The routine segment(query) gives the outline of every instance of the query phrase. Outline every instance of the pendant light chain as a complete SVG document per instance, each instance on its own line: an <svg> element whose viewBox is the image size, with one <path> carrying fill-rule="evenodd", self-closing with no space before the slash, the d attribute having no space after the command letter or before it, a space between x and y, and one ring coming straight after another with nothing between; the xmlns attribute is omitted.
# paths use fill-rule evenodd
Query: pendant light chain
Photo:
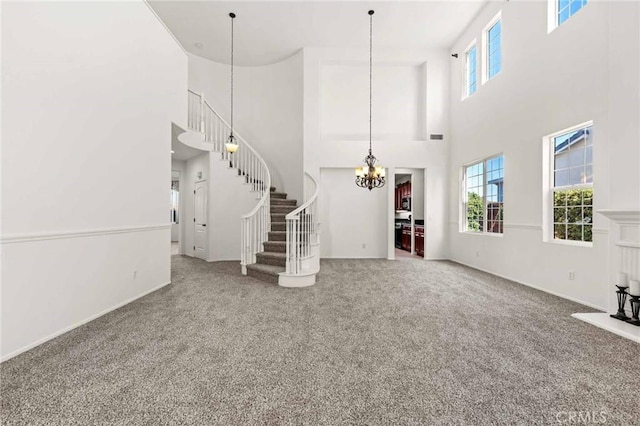
<svg viewBox="0 0 640 426"><path fill-rule="evenodd" d="M369 155L373 154L372 153L372 23L373 11L369 11L370 21L370 49L369 72L370 82L369 93L370 97L369 102L369 131L370 135L369 140L370 138Z"/></svg>
<svg viewBox="0 0 640 426"><path fill-rule="evenodd" d="M231 59L230 63L231 67L230 78L231 82L230 93L230 133L226 143L225 144L225 149L227 153L232 154L238 150L239 146L235 140L234 131L234 18L236 17L235 13L229 13L229 17L231 18ZM234 164L230 161L231 168Z"/></svg>
<svg viewBox="0 0 640 426"><path fill-rule="evenodd" d="M377 160L372 151L372 85L373 41L373 18L374 10L369 10L368 14L370 18L369 39L370 39L369 52L369 149L367 157L364 160L365 166L356 168L356 186L365 188L370 191L375 188L382 188L385 184L385 168L376 164Z"/></svg>
<svg viewBox="0 0 640 426"><path fill-rule="evenodd" d="M234 95L234 22L235 14L231 13L230 15L232 19L231 20L231 135L233 135L233 123L234 125L233 116L234 107L233 109Z"/></svg>

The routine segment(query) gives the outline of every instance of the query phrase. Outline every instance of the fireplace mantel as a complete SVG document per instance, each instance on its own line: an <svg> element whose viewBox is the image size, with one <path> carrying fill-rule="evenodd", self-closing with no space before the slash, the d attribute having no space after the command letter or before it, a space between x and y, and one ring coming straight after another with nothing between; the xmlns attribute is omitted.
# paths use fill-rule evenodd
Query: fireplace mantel
<svg viewBox="0 0 640 426"><path fill-rule="evenodd" d="M632 279L640 279L640 210L622 209L604 209L596 211L616 224L610 229L611 241L611 252L608 269L609 283L614 283L617 272L624 272ZM635 326L610 317L609 313L578 313L571 315L574 317L611 332L640 343L640 327ZM616 312L617 306L617 300L614 286L611 284L607 286L609 294L609 312ZM629 316L630 311L626 311Z"/></svg>
<svg viewBox="0 0 640 426"><path fill-rule="evenodd" d="M640 224L640 210L628 210L606 209L601 209L596 212L600 214L617 223L622 224Z"/></svg>

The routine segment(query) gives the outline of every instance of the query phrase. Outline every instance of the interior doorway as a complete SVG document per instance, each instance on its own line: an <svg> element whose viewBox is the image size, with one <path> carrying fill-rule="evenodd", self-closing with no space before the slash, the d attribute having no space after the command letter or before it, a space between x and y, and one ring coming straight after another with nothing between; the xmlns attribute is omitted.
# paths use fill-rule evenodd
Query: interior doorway
<svg viewBox="0 0 640 426"><path fill-rule="evenodd" d="M194 256L207 261L207 196L208 188L206 180L203 180L195 182L194 195Z"/></svg>
<svg viewBox="0 0 640 426"><path fill-rule="evenodd" d="M171 206L170 211L171 233L171 255L178 255L182 253L181 246L180 218L181 214L180 209L180 171L176 170L172 170L170 196L170 204Z"/></svg>
<svg viewBox="0 0 640 426"><path fill-rule="evenodd" d="M425 212L425 176L424 169L405 169L397 168L395 175L395 188L394 207L395 213L394 228L395 258L399 260L414 259L423 259L425 255L425 222L424 218Z"/></svg>

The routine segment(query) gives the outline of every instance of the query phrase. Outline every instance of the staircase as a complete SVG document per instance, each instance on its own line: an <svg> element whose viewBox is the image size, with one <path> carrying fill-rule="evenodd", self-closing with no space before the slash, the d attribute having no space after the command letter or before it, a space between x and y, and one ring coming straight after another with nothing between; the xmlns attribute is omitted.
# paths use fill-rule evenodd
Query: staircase
<svg viewBox="0 0 640 426"><path fill-rule="evenodd" d="M279 283L279 274L286 271L287 252L286 229L286 215L297 208L297 201L288 199L286 193L276 192L276 188L271 187L270 201L271 230L268 234L268 239L263 243L264 251L256 254L256 263L247 265L246 267L248 275L266 282L277 284Z"/></svg>
<svg viewBox="0 0 640 426"><path fill-rule="evenodd" d="M179 140L191 147L220 153L221 159L228 161L230 168L235 168L246 184L250 185L251 191L256 193L258 202L252 211L241 217L241 273L285 287L303 287L315 284L320 265L319 239L319 226L317 211L318 181L305 171L305 188L314 190L298 208L296 200L287 200L287 193L279 193L271 185L271 175L268 165L259 153L236 132L234 134L239 147L236 153L231 154L225 151L225 143L230 133L230 127L205 99L203 95L188 89L188 131L178 136Z"/></svg>

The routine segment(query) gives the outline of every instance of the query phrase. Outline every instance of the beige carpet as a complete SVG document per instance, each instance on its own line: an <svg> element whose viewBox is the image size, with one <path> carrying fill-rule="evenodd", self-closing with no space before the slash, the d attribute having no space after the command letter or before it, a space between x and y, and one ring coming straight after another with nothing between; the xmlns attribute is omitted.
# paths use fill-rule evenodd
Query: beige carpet
<svg viewBox="0 0 640 426"><path fill-rule="evenodd" d="M316 286L305 289L284 289L239 274L238 263L214 263L174 256L172 285L0 365L2 424L9 425L126 425L364 424L375 425L402 424L575 424L576 418L606 419L607 424L637 424L640 413L640 345L569 317L571 313L589 311L585 307L449 262L361 260L335 260L322 262L322 276Z"/></svg>

